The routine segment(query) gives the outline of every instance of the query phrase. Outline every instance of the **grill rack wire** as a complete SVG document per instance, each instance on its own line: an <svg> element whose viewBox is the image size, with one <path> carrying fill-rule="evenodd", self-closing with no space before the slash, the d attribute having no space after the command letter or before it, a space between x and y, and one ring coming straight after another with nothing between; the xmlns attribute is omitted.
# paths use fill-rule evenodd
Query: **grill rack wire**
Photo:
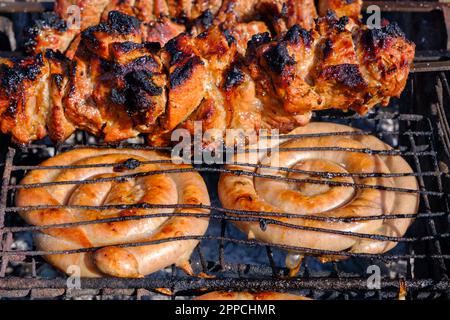
<svg viewBox="0 0 450 320"><path fill-rule="evenodd" d="M199 293L204 289L213 290L217 289L292 290L318 298L395 298L401 288L406 287L411 298L449 298L448 264L450 260L448 223L449 207L448 181L450 177L447 168L450 157L444 105L439 103L449 92L445 73L437 73L435 87L438 102L430 106L432 114L403 113L379 110L366 117L329 112L319 113L314 116L316 121L331 121L375 128L355 133L346 132L342 135L363 134L375 134L385 140L398 141L397 147L391 151L378 151L363 149L341 149L350 152L378 153L405 157L414 169L414 174L372 174L380 177L412 175L418 178L420 187L418 191L398 188L392 191L419 193L421 200L420 210L413 225L404 237L388 237L365 234L350 234L357 237L400 242L407 247L405 251L377 255L327 251L272 245L229 235L230 221L235 220L260 221L262 228L271 223L282 223L259 216L290 217L287 213L267 213L227 210L214 203L210 206L195 206L211 209L211 219L220 223L220 234L208 232L204 236L174 238L170 240L198 239L202 241L193 255L192 264L204 273L217 275L214 279L188 277L172 267L169 274L160 273L143 279L119 279L107 278L82 280L82 290L77 293L66 288L66 279L61 275L48 279L38 276L37 270L42 263L41 256L48 253L33 249L22 251L11 248L16 234L27 232L34 232L51 227L63 228L76 225L94 223L104 223L122 220L149 218L148 216L117 218L49 226L23 226L14 215L31 207L20 208L13 206L14 192L20 188L39 187L49 184L29 185L20 185L16 183L27 170L48 170L60 168L71 169L79 166L41 167L35 164L40 158L71 149L92 146L103 148L109 147L95 141L84 133L77 133L74 144L67 143L52 147L47 143L22 146L8 145L4 163L0 202L0 232L2 236L0 276L0 295L14 297L26 296L37 297L55 296L60 297L79 296L88 292L101 290L104 297L122 295L143 298L149 295L148 289L169 288L173 298L184 297ZM292 278L287 278L287 270L275 262L274 252L280 249L300 250L307 255L337 255L348 256L351 260L365 259L374 264L406 261L408 270L405 276L397 279L384 275L381 290L368 290L366 274L350 274L339 270L340 263L332 262L333 274L323 277L311 276L306 263L298 275ZM265 248L267 263L253 265L229 262L230 250L225 249L228 245ZM211 193L215 194L214 185L217 181L210 181L218 172L229 172L224 167L195 165L192 169L185 169L176 171L199 171L205 178ZM79 209L103 210L114 208L151 208L156 206L147 204L90 207L72 207ZM22 263L28 265L31 271L20 276L6 275L9 266ZM208 261L202 251L211 246L218 246L217 261ZM155 148L127 142L115 146L119 148L155 149L168 152L168 148ZM408 90L411 98L415 99L416 73L409 80ZM358 184L349 184L355 188L384 188L380 186L369 186ZM380 130L384 123L397 125L389 131ZM101 182L96 179L82 182L76 181L61 182L71 184ZM380 219L379 217L351 218L345 221ZM402 102L411 105L403 99L395 102L393 108L402 108ZM300 180L304 182L337 184L330 181ZM94 250L94 248L60 252L60 254ZM411 217L399 212L391 218L406 218ZM331 233L345 233L332 230L313 230ZM193 206L175 205L170 207L184 208ZM130 245L147 245L152 243L142 242ZM319 219L313 216L302 216L306 219ZM133 174L125 177L132 178L143 174ZM334 173L325 173L326 177L333 177ZM325 148L318 147L312 149L321 151ZM308 172L317 175L325 175L318 172ZM167 213L151 217L167 216ZM232 217L223 213L234 213ZM330 218L321 218L325 220L337 220ZM287 227L306 228L289 225ZM250 173L232 171L241 174Z"/></svg>
<svg viewBox="0 0 450 320"><path fill-rule="evenodd" d="M287 277L288 270L280 264L283 249L293 249L246 239L230 222L236 219L259 220L263 229L268 223L279 223L272 219L261 219L258 212L245 212L246 218L235 216L243 213L222 208L217 199L217 174L226 171L222 166L194 166L194 170L200 172L205 179L212 199L210 228L194 252L191 261L195 271L213 275L217 278L188 277L173 266L142 279L119 279L113 278L81 279L82 289L67 289L66 277L53 271L41 258L44 253L31 249L21 250L15 241L19 236L51 227L26 226L17 216L18 210L31 209L14 207L15 190L28 186L19 186L18 182L26 171L35 169L50 170L37 164L52 155L71 149L85 147L108 147L84 133L77 133L72 142L54 146L46 140L23 147L1 141L0 172L2 179L0 194L0 298L67 298L184 299L208 291L224 289L243 290L274 290L295 292L319 299L394 299L399 297L399 292L406 290L408 299L450 299L450 207L449 203L450 177L448 167L450 163L450 113L448 109L450 101L450 89L445 71L450 70L450 63L444 61L431 63L417 61L402 99L393 101L388 109L380 109L366 117L338 112L321 112L314 115L314 121L330 121L347 124L362 128L363 132L346 134L374 134L396 148L392 151L378 152L371 150L345 150L349 152L379 153L405 157L412 167L420 185L420 190L394 190L404 192L417 192L420 196L420 208L415 220L404 237L386 237L363 234L351 234L358 237L400 242L396 248L383 255L374 255L339 252L338 255L350 257L347 261L322 264L310 257L306 258L299 273L294 277ZM383 276L380 289L368 289L366 267L372 263L383 268ZM246 253L256 250L263 262L247 263L233 256L239 250ZM336 253L297 247L308 255L336 255ZM136 143L120 143L114 147L155 149ZM147 216L95 220L104 223L120 220L150 218ZM264 216L287 217L292 215L280 213L263 213ZM398 213L390 218L409 218L406 214ZM377 217L346 219L352 221L381 218ZM313 183L328 183L315 180L301 181ZM449 6L439 3L446 13ZM50 226L64 228L74 224ZM404 1L405 11L412 10ZM94 209L103 210L111 207L102 206ZM306 219L318 219L313 216L302 216ZM355 184L356 189L369 186ZM325 177L333 177L334 173L326 173ZM331 230L319 230L330 233L339 233ZM130 207L150 207L144 204ZM393 5L386 2L386 9ZM223 213L235 213L229 217ZM150 243L138 243L134 245L145 245ZM162 151L171 151L163 147Z"/></svg>

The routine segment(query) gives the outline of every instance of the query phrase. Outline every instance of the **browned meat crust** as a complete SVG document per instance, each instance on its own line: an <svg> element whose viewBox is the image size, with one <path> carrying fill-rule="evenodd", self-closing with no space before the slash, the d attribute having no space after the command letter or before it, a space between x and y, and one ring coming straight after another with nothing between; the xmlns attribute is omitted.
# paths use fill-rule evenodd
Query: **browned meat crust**
<svg viewBox="0 0 450 320"><path fill-rule="evenodd" d="M194 121L201 121L204 129L218 129L218 133L204 143L209 143L223 136L222 130L229 128L250 129L279 128L283 133L308 122L311 111L335 108L364 113L378 104L386 105L391 97L398 97L404 88L414 54L414 44L405 39L403 34L394 23L378 30L371 30L346 18L338 18L332 14L318 19L314 28L309 31L296 25L273 39L265 28L243 23L237 28L229 31L223 24L212 26L197 36L183 33L171 40L160 50L160 44L146 42L142 32L143 24L134 17L114 11L109 14L108 21L86 29L81 35L80 44L72 61L50 52L21 60L3 60L0 69L0 124L2 132L11 134L16 141L26 143L43 137L48 134L56 141L63 141L76 127L102 137L107 141L115 141L133 137L141 133L149 134L151 144L167 144L171 132L178 127L193 130Z"/></svg>

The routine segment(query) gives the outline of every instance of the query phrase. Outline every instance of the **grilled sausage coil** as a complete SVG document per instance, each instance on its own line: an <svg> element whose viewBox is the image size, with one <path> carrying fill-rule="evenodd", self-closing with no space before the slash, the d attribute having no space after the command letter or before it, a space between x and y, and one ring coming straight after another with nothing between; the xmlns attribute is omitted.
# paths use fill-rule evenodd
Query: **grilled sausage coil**
<svg viewBox="0 0 450 320"><path fill-rule="evenodd" d="M56 254L46 255L46 259L53 265L64 272L70 271L71 266L78 266L81 276L94 277L106 275L120 277L142 277L175 263L190 273L188 260L198 241L194 240L164 241L171 238L185 236L202 236L206 231L209 219L204 217L190 217L189 214L199 213L208 214L207 210L187 208L179 209L170 208L177 204L194 205L209 205L208 193L204 182L197 172L174 173L164 173L160 170L165 170L189 167L163 162L171 159L152 151L124 149L77 149L54 156L41 164L45 167L75 166L69 169L37 169L27 173L21 184L30 186L19 191L16 200L18 206L60 205L67 206L103 206L144 204L161 205L162 209L150 208L110 208L103 210L67 208L29 210L22 213L22 217L30 224L38 226L46 226L114 218L126 218L150 215L150 218L78 225L64 228L45 228L35 234L35 240L38 250L49 251L62 251L92 248L97 248L92 251L68 254ZM133 243L159 241L157 244L133 246ZM169 215L181 211L188 216ZM50 185L40 186L31 186L42 183ZM151 216L158 213L167 215Z"/></svg>
<svg viewBox="0 0 450 320"><path fill-rule="evenodd" d="M397 242L355 237L352 233L398 237L403 236L412 219L372 219L356 221L337 221L322 219L302 219L301 215L310 215L322 218L379 217L394 214L416 214L419 201L418 193L413 192L418 189L416 177L409 175L401 176L391 175L385 177L374 174L409 173L414 172L401 156L351 152L347 149L362 150L390 150L390 147L375 137L368 135L333 135L334 132L356 132L352 127L329 123L311 123L306 126L295 129L291 134L307 135L305 137L272 141L272 147L280 147L280 152L272 151L271 156L261 156L258 161L262 166L256 172L262 175L254 178L248 175L222 174L219 183L219 196L224 208L262 212L283 212L298 215L299 218L265 216L265 218L305 228L298 229L284 225L270 224L263 230L258 222L238 221L234 223L250 237L274 244L321 250L339 251L348 250L352 252L380 254L393 248ZM237 165L228 165L229 169L255 172L254 168ZM321 176L313 172L332 172L334 176ZM388 188L403 188L413 191L407 193ZM239 163L246 163L245 159L239 160L242 155L236 157ZM264 176L287 178L274 180ZM323 136L313 137L308 135L324 133ZM354 189L354 184L367 187ZM308 151L316 147L325 149ZM279 170L280 166L291 170ZM335 232L349 232L344 235ZM332 185L320 183L326 181Z"/></svg>

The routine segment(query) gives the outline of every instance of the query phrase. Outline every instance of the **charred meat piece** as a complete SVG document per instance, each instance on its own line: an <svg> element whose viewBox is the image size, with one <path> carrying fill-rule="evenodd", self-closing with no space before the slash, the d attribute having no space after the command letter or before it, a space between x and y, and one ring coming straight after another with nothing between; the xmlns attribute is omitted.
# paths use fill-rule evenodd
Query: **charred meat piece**
<svg viewBox="0 0 450 320"><path fill-rule="evenodd" d="M141 23L138 19L116 11L111 11L108 16L108 21L88 28L82 32L83 43L88 50L100 57L104 59L109 59L110 55L110 47L112 43L129 41L138 43L142 42L141 27Z"/></svg>
<svg viewBox="0 0 450 320"><path fill-rule="evenodd" d="M131 118L136 128L140 132L150 132L153 128L157 120L164 112L166 108L167 99L166 94L167 78L161 61L158 55L154 54L154 49L151 44L138 44L130 42L116 43L112 45L114 64L112 75L115 80L110 93L110 100L115 103L117 108L125 111L127 116Z"/></svg>
<svg viewBox="0 0 450 320"><path fill-rule="evenodd" d="M46 51L46 57L49 64L49 82L50 106L47 119L47 128L49 137L54 141L59 142L65 141L75 130L75 126L66 116L63 100L69 81L68 74L69 76L69 65L70 61L64 56L61 53L53 51Z"/></svg>
<svg viewBox="0 0 450 320"><path fill-rule="evenodd" d="M0 67L0 76L2 85L0 96L0 108L1 116L0 127L2 132L11 134L16 142L23 143L43 138L48 134L45 125L49 107L49 66L42 53L34 57L27 58L17 61L3 61Z"/></svg>
<svg viewBox="0 0 450 320"><path fill-rule="evenodd" d="M66 22L53 12L43 13L40 19L35 20L32 26L25 30L24 35L25 40L23 45L26 53L33 55L47 49L56 50L61 52L65 52L79 31L77 28L69 28Z"/></svg>
<svg viewBox="0 0 450 320"><path fill-rule="evenodd" d="M255 38L250 45L246 59L251 74L263 92L282 104L285 111L292 114L305 114L310 111L324 109L352 109L363 114L378 103L386 105L391 97L399 96L405 85L410 65L414 56L414 44L405 39L403 34L394 23L381 29L373 30L359 26L346 17L338 18L332 14L318 19L315 29L308 31L296 26L283 35L274 40Z"/></svg>
<svg viewBox="0 0 450 320"><path fill-rule="evenodd" d="M168 90L169 88L167 111L163 123L164 130L173 130L176 126L187 118L198 106L205 95L209 78L207 72L206 66L191 36L183 34L168 43L162 52L163 63L168 71Z"/></svg>
<svg viewBox="0 0 450 320"><path fill-rule="evenodd" d="M11 134L16 143L26 143L43 138L48 135L56 141L63 141L72 134L75 128L66 117L62 100L67 85L68 73L67 69L68 61L60 53L49 51L35 56L19 60L0 60L0 76L1 80L0 97L0 126L2 132Z"/></svg>

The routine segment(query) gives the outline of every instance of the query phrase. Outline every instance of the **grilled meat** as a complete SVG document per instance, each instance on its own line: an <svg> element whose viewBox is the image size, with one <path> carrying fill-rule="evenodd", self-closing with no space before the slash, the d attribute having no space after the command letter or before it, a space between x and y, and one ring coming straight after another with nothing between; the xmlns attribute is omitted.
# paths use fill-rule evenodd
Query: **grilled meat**
<svg viewBox="0 0 450 320"><path fill-rule="evenodd" d="M0 124L2 132L11 134L16 141L26 143L43 137L48 134L56 141L63 141L76 127L102 137L109 142L133 137L141 133L147 133L152 144L167 144L173 130L179 128L194 130L194 121L201 121L204 129L216 129L206 144L222 137L224 129L232 128L248 130L263 128L279 128L283 133L308 122L311 111L334 108L364 113L379 103L386 105L391 97L399 96L405 85L414 52L414 45L407 40L397 26L392 24L380 29L368 29L345 17L339 18L331 14L318 19L314 29L307 30L296 25L273 39L266 30L251 23L229 31L222 25L215 25L196 36L183 33L166 43L162 50L159 43L148 43L142 33L143 24L136 18L114 11L109 14L108 21L86 29L81 35L80 43L72 61L50 51L19 61L3 59L0 70L2 84L0 91Z"/></svg>
<svg viewBox="0 0 450 320"><path fill-rule="evenodd" d="M194 1L178 0L154 0L150 1L138 0L56 0L55 13L46 13L26 31L24 48L27 53L34 54L50 49L66 52L70 44L69 57L73 53L79 39L77 35L86 28L107 20L109 12L118 11L137 18L147 24L148 40L160 42L164 44L173 37L189 29L195 34L200 33L213 24L223 24L229 29L239 23L260 20L267 21L278 34L297 24L307 29L313 27L317 13L313 0L198 0ZM346 0L321 0L321 10L332 9L336 11L339 16L344 15L357 18L361 7L361 0L350 2ZM78 12L80 25L76 25Z"/></svg>
<svg viewBox="0 0 450 320"><path fill-rule="evenodd" d="M295 25L285 34L272 41L267 36L262 38L259 36L250 43L246 58L250 74L257 84L257 91L266 93L265 98L279 104L283 110L291 114L305 114L309 111L334 108L343 110L352 109L361 114L365 113L376 104L388 105L390 97L398 97L404 88L409 72L409 66L414 56L414 45L405 39L403 34L396 24L391 24L381 29L371 29L361 28L346 17L338 18L332 13L317 20L317 26L309 32ZM267 119L269 125L274 126L280 121L277 115Z"/></svg>
<svg viewBox="0 0 450 320"><path fill-rule="evenodd" d="M50 49L57 50L61 52L65 52L79 32L79 30L75 28L69 28L67 22L62 19L54 12L45 12L40 18L35 21L33 25L25 30L24 37L24 48L27 53L34 54Z"/></svg>
<svg viewBox="0 0 450 320"><path fill-rule="evenodd" d="M16 141L29 142L49 135L54 141L63 141L72 134L75 129L73 124L66 119L62 98L66 90L68 78L67 64L68 60L62 55L51 51L20 60L0 60L0 70L1 88L0 93L1 131L12 135Z"/></svg>

